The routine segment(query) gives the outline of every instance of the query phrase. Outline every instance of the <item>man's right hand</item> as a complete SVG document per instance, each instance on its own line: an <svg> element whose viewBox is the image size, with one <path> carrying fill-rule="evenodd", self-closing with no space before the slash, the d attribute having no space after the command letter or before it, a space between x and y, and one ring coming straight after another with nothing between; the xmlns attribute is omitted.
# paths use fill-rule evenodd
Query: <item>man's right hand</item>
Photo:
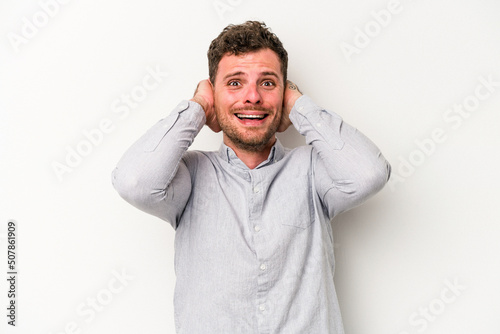
<svg viewBox="0 0 500 334"><path fill-rule="evenodd" d="M220 132L221 129L216 117L214 106L213 87L208 78L199 82L193 97L191 100L201 105L205 112L206 118L206 124L209 128L215 132Z"/></svg>

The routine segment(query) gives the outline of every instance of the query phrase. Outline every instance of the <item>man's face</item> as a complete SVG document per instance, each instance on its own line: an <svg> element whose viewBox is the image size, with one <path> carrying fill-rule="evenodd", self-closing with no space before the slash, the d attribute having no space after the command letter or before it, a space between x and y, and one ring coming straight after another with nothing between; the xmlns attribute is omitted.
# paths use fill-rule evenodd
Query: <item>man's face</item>
<svg viewBox="0 0 500 334"><path fill-rule="evenodd" d="M280 61L276 53L268 48L238 56L232 55L224 55L219 64L214 86L214 105L218 122L224 134L224 141L226 145L247 151L256 152L264 150L274 144L276 131L280 125L282 111L284 87Z"/></svg>

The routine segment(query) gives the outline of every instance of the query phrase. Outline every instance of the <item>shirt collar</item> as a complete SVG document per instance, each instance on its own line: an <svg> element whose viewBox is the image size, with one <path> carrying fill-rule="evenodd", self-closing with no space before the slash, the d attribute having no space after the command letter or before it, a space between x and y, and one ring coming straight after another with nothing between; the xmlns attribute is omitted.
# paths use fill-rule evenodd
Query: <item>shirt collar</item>
<svg viewBox="0 0 500 334"><path fill-rule="evenodd" d="M267 159L257 166L256 168L260 168L273 163L279 161L284 157L285 153L285 149L277 137L276 141L271 149L270 153ZM234 151L229 147L222 142L219 152L219 156L225 161L231 164L244 168L248 169L248 167L239 159Z"/></svg>

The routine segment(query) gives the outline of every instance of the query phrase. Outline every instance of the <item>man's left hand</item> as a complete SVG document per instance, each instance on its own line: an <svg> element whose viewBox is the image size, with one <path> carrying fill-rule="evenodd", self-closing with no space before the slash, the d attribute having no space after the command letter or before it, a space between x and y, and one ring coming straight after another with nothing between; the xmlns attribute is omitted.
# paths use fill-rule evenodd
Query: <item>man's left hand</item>
<svg viewBox="0 0 500 334"><path fill-rule="evenodd" d="M289 118L290 111L291 111L296 101L303 94L299 90L297 86L291 81L287 79L286 87L285 85L283 104L282 117L280 125L278 128L277 132L283 132L292 124Z"/></svg>

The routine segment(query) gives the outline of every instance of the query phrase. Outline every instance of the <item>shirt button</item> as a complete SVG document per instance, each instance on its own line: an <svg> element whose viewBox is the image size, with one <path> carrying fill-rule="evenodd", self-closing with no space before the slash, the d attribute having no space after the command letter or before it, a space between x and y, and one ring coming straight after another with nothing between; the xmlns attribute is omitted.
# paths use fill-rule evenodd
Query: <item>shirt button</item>
<svg viewBox="0 0 500 334"><path fill-rule="evenodd" d="M259 193L260 189L257 185L256 188L255 186L253 190L254 192L255 193Z"/></svg>
<svg viewBox="0 0 500 334"><path fill-rule="evenodd" d="M265 311L265 306L264 305L260 305L259 308L260 311Z"/></svg>
<svg viewBox="0 0 500 334"><path fill-rule="evenodd" d="M256 231L257 232L261 231L261 226L257 225L254 227L255 232Z"/></svg>
<svg viewBox="0 0 500 334"><path fill-rule="evenodd" d="M260 270L264 271L265 269L266 271L266 265L265 264L261 264L260 266Z"/></svg>

